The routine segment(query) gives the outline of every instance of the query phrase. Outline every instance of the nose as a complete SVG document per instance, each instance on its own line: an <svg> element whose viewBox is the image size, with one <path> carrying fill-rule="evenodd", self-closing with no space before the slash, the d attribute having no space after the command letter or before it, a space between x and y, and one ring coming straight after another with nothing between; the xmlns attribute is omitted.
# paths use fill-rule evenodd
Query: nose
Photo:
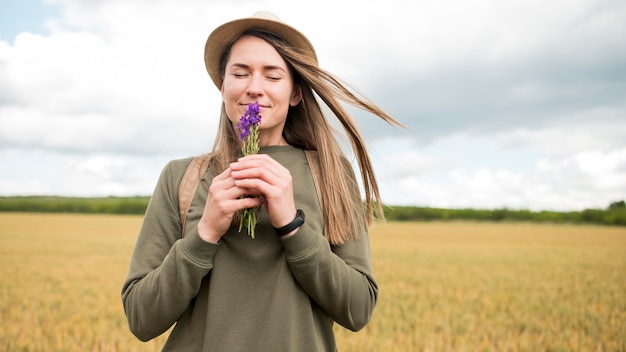
<svg viewBox="0 0 626 352"><path fill-rule="evenodd" d="M249 96L251 96L255 97L263 95L263 90L262 79L263 78L258 75L253 75L249 81L249 83L246 92Z"/></svg>

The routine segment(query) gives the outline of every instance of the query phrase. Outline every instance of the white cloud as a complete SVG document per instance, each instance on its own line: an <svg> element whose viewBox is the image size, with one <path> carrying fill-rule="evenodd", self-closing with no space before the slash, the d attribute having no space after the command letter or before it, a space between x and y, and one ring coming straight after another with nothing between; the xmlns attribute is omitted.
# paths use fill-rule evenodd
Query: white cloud
<svg viewBox="0 0 626 352"><path fill-rule="evenodd" d="M470 164L464 164L460 158L453 164L446 161L449 156L443 158L427 148L423 151L394 155L390 164L400 164L404 159L404 167L384 169L379 169L383 199L387 204L461 208L465 207L529 209L578 210L588 208L603 208L614 201L626 198L626 148L606 151L601 150L576 152L564 157L541 158L529 169L516 170L504 164L498 167L498 157L505 158L519 153L514 150L510 153L505 148L492 156L493 160L485 159L485 166L474 167ZM476 153L479 149L473 148L471 140L466 143L469 149L466 153ZM429 167L425 165L437 165L440 167ZM447 149L445 145L436 149ZM406 170L400 174L398 170Z"/></svg>
<svg viewBox="0 0 626 352"><path fill-rule="evenodd" d="M10 44L0 40L0 161L15 168L0 171L0 194L64 193L73 195L148 194L166 160L204 152L212 147L221 99L203 66L204 41L215 25L267 8L306 34L316 46L322 66L358 87L413 130L409 133L384 126L361 112L356 116L372 144L373 157L387 203L450 206L557 208L603 207L615 198L626 197L624 162L626 101L621 93L626 86L626 43L622 34L626 29L626 4L610 1L527 1L395 0L374 6L362 1L333 2L323 1L302 11L301 4L276 0L212 2L149 0L130 1L114 0L52 0L63 6L62 17L48 21L49 34L22 33ZM41 164L45 175L32 171L31 164Z"/></svg>
<svg viewBox="0 0 626 352"><path fill-rule="evenodd" d="M24 33L17 37L13 46L3 44L0 48L0 58L4 63L1 73L7 103L0 107L0 121L4 127L0 130L0 139L6 143L23 146L92 151L123 150L127 152L158 151L162 153L172 148L182 151L209 147L214 136L210 131L217 125L217 118L210 119L219 112L219 93L211 84L202 65L202 56L197 57L195 68L180 62L169 67L163 54L180 52L175 47L164 50L159 46L135 46L140 37L110 43L100 36L89 33L59 30L49 36ZM207 136L201 139L187 136L188 131L207 131ZM187 147L177 141L192 141ZM181 57L192 56L182 52Z"/></svg>
<svg viewBox="0 0 626 352"><path fill-rule="evenodd" d="M169 160L176 156L164 155L152 157L112 154L80 154L66 153L43 150L26 151L19 149L5 149L0 151L0 164L13 166L0 172L0 195L59 195L74 196L149 195L153 190L162 169Z"/></svg>

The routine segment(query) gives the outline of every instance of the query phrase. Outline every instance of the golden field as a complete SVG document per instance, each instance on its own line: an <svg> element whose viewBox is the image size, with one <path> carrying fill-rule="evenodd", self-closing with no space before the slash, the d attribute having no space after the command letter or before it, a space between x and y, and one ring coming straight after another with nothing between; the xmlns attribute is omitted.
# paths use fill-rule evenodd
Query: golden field
<svg viewBox="0 0 626 352"><path fill-rule="evenodd" d="M375 274L380 287L379 302L370 325L355 334L336 326L339 351L626 351L626 227L480 223L395 223L375 224L371 234ZM0 351L158 351L165 340L164 335L148 343L138 342L127 329L120 296L134 242L141 223L141 216L0 213L0 302L2 323L0 327Z"/></svg>

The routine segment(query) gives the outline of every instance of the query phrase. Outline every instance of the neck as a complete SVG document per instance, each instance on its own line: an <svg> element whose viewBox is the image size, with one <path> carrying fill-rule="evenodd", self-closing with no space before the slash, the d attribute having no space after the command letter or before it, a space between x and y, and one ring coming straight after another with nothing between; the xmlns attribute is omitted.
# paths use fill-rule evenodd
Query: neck
<svg viewBox="0 0 626 352"><path fill-rule="evenodd" d="M289 145L283 137L281 132L280 134L276 133L272 134L268 133L262 133L266 131L261 130L259 134L259 146L261 147L272 146L282 146Z"/></svg>

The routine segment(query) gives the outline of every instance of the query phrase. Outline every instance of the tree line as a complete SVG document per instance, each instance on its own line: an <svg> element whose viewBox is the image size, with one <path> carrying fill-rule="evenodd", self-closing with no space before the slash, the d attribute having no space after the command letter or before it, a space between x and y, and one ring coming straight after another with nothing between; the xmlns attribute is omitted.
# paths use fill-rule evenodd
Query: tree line
<svg viewBox="0 0 626 352"><path fill-rule="evenodd" d="M148 204L150 197L145 196L127 197L104 197L94 198L72 197L44 196L16 196L14 197L0 197L0 211L5 212L35 212L58 213L91 213L114 214L144 214Z"/></svg>
<svg viewBox="0 0 626 352"><path fill-rule="evenodd" d="M626 226L626 203L622 200L611 203L606 209L587 209L580 211L567 211L563 212L553 211L546 211L514 210L505 208L495 209L449 209L407 206L388 207L384 210L387 220L404 221L440 221L469 220L503 222L507 221L528 222L541 222L587 224L596 224Z"/></svg>
<svg viewBox="0 0 626 352"><path fill-rule="evenodd" d="M407 206L385 206L385 217L391 221L446 221L463 220L505 222L540 222L611 225L626 226L626 202L622 200L611 203L606 209L587 209L580 211L568 211L564 212L552 211L542 211L516 210L504 208L496 209L453 209ZM145 213L150 197L145 196L125 197L102 197L94 198L72 197L42 196L17 196L13 197L0 197L0 212L35 212L70 213L130 214L141 215Z"/></svg>

